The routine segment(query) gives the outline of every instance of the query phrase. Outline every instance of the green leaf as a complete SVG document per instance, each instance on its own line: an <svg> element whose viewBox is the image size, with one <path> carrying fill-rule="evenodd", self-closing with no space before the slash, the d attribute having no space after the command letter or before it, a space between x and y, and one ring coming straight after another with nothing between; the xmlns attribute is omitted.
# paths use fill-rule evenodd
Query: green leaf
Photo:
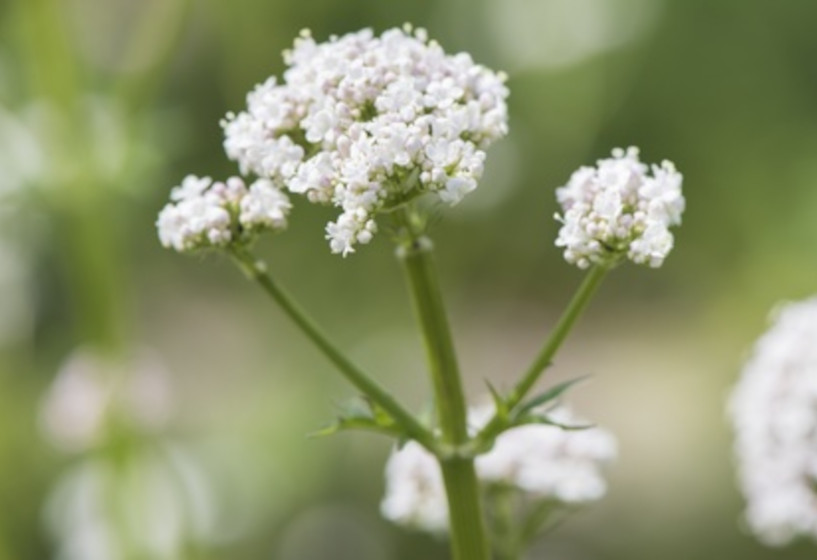
<svg viewBox="0 0 817 560"><path fill-rule="evenodd" d="M323 437L335 434L341 431L356 430L370 431L384 434L404 439L405 435L388 413L366 396L336 404L340 411L336 421L321 429L309 434L309 437Z"/></svg>
<svg viewBox="0 0 817 560"><path fill-rule="evenodd" d="M557 399L571 387L585 380L591 376L588 375L566 381L556 385L547 390L543 393L533 398L519 406L514 415L517 419L525 415L535 408Z"/></svg>
<svg viewBox="0 0 817 560"><path fill-rule="evenodd" d="M369 408L372 417L378 425L385 426L390 426L395 424L394 420L388 412L376 403L367 397L364 397Z"/></svg>
<svg viewBox="0 0 817 560"><path fill-rule="evenodd" d="M506 400L488 380L484 380L493 399L497 416L503 419L508 419L509 411Z"/></svg>
<svg viewBox="0 0 817 560"><path fill-rule="evenodd" d="M515 425L541 424L554 426L564 430L571 431L585 430L596 427L594 424L570 425L556 421L545 415L529 414L517 419Z"/></svg>
<svg viewBox="0 0 817 560"><path fill-rule="evenodd" d="M369 431L399 438L405 437L401 430L394 425L381 425L374 419L370 417L339 417L335 422L321 429L311 433L308 437L324 437L332 435L342 431L356 430Z"/></svg>

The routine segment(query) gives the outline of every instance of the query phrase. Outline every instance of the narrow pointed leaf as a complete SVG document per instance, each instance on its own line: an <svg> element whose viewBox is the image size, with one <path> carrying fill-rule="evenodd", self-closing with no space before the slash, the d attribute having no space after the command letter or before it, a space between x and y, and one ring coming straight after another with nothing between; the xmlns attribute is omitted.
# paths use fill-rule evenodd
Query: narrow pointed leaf
<svg viewBox="0 0 817 560"><path fill-rule="evenodd" d="M576 431L589 429L596 426L593 424L584 424L574 425L566 424L556 421L549 417L544 415L529 414L519 418L514 425L540 424L549 425L568 431Z"/></svg>
<svg viewBox="0 0 817 560"><path fill-rule="evenodd" d="M514 417L519 418L525 415L535 408L557 399L571 387L587 379L589 375L566 381L550 388L543 393L531 399L518 407Z"/></svg>
<svg viewBox="0 0 817 560"><path fill-rule="evenodd" d="M496 413L499 417L504 419L508 417L509 410L506 401L493 385L492 385L490 381L484 380L493 399L496 411Z"/></svg>
<svg viewBox="0 0 817 560"><path fill-rule="evenodd" d="M341 431L356 430L370 431L396 437L406 437L401 431L393 425L381 425L371 417L340 417L333 423L308 435L311 437L323 437L335 434Z"/></svg>

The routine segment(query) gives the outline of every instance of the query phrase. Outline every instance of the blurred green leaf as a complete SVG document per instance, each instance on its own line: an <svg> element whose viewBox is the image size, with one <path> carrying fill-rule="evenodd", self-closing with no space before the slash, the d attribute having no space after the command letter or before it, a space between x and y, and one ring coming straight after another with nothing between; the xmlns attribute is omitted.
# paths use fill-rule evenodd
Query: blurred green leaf
<svg viewBox="0 0 817 560"><path fill-rule="evenodd" d="M515 421L526 416L529 412L538 407L556 400L573 386L589 378L589 375L580 377L563 382L552 387L522 404L519 407L514 413L514 417Z"/></svg>

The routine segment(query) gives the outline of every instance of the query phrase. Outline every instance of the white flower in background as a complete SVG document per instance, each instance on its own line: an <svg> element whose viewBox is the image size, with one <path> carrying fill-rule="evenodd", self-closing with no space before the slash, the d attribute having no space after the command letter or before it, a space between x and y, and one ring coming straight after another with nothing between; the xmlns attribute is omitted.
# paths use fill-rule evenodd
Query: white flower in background
<svg viewBox="0 0 817 560"><path fill-rule="evenodd" d="M476 466L480 481L513 486L537 499L551 499L566 505L577 505L602 499L607 488L603 470L616 458L617 449L616 440L610 432L597 427L575 430L567 430L552 425L533 424L516 427L501 434L490 452L477 458ZM566 408L562 407L546 413L549 418L566 426L577 426L585 423ZM482 426L494 414L494 407L490 406L473 412L472 417Z"/></svg>
<svg viewBox="0 0 817 560"><path fill-rule="evenodd" d="M130 450L125 456L89 456L66 472L59 480L47 503L46 517L49 528L58 541L58 557L62 560L127 560L131 558L143 558L153 560L180 560L188 557L191 548L210 542L218 527L216 502L211 481L194 455L179 446L164 443Z"/></svg>
<svg viewBox="0 0 817 560"><path fill-rule="evenodd" d="M600 499L607 492L603 470L617 456L615 436L605 430L596 427L579 430L566 430L552 425L532 424L510 429L500 435L491 451L476 458L477 477L484 486L498 485L515 487L530 501L552 500L564 506L576 506ZM437 533L448 528L448 510L441 472L435 458L416 442L410 442L402 448L393 452L386 466L386 492L381 507L383 515L395 523ZM469 413L470 428L476 432L493 416L494 408L490 405L471 409ZM546 414L555 421L568 425L577 425L582 422L566 408L560 407Z"/></svg>
<svg viewBox="0 0 817 560"><path fill-rule="evenodd" d="M448 527L448 506L441 472L435 458L419 444L410 440L403 447L392 454L386 466L386 493L381 505L381 511L384 517L398 524L433 533L445 532Z"/></svg>
<svg viewBox="0 0 817 560"><path fill-rule="evenodd" d="M729 410L736 434L735 448L740 485L747 503L745 518L750 529L763 542L770 545L783 545L798 536L817 537L817 343L817 297L799 303L787 304L778 310L773 325L757 342L730 399Z"/></svg>
<svg viewBox="0 0 817 560"><path fill-rule="evenodd" d="M247 111L228 115L222 123L225 131L224 147L229 158L238 162L242 174L253 174L270 181L269 186L304 195L312 202L335 205L342 213L326 227L332 252L348 255L358 243L368 243L376 230L374 219L378 212L425 193L436 193L443 202L454 205L475 188L482 173L486 146L507 133L507 118L505 77L474 63L467 53L448 55L420 29L413 32L408 28L390 30L377 37L368 29L317 43L304 31L284 57L288 67L281 80L270 78L247 95Z"/></svg>
<svg viewBox="0 0 817 560"><path fill-rule="evenodd" d="M134 115L122 106L121 100L108 96L87 93L82 95L69 112L46 98L36 99L18 107L0 106L0 169L4 170L0 177L0 198L16 193L24 194L27 189L38 188L52 196L71 196L73 189L89 187L89 177L106 188L127 189L142 183L134 179L154 168L158 160L153 136L154 124L152 115ZM83 122L82 130L77 129L76 122Z"/></svg>
<svg viewBox="0 0 817 560"><path fill-rule="evenodd" d="M157 432L164 428L172 415L173 402L168 373L158 359L150 351L142 351L128 360L112 360L84 349L76 351L65 361L43 401L41 411L41 424L46 435L54 445L64 450L74 452L85 451L103 442L112 421L129 423L129 427L141 432Z"/></svg>
<svg viewBox="0 0 817 560"><path fill-rule="evenodd" d="M485 10L481 20L503 60L515 70L526 71L552 71L582 64L601 54L617 50L641 39L655 27L665 8L666 0L489 0L480 6Z"/></svg>
<svg viewBox="0 0 817 560"><path fill-rule="evenodd" d="M171 191L171 200L159 214L156 224L160 241L163 246L183 252L210 247L225 246L237 238L245 238L258 231L284 229L287 225L287 216L291 206L286 195L269 180L260 178L248 188L240 177L232 177L224 182L214 182L208 177L202 178L189 174L180 184Z"/></svg>
<svg viewBox="0 0 817 560"><path fill-rule="evenodd" d="M612 158L599 160L596 167L583 167L573 173L568 183L556 191L557 199L564 212L556 217L562 224L556 242L557 246L564 247L564 257L570 263L585 268L593 264L609 266L626 256L635 263L659 267L673 247L674 239L668 228L680 224L685 205L681 190L682 176L668 160L650 167L640 162L638 148L631 147L626 150L614 149Z"/></svg>

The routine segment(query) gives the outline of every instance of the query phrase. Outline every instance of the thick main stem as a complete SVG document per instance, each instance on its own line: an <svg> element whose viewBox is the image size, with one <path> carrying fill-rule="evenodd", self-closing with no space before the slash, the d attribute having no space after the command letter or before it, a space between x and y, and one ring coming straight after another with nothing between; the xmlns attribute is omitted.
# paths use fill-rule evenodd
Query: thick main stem
<svg viewBox="0 0 817 560"><path fill-rule="evenodd" d="M232 254L236 261L250 279L254 280L278 305L327 358L333 363L349 382L389 414L400 427L404 429L408 435L432 451L436 450L437 443L432 433L426 428L387 391L349 360L320 330L312 320L279 285L275 283L266 271L265 266L246 251L235 249Z"/></svg>
<svg viewBox="0 0 817 560"><path fill-rule="evenodd" d="M455 447L467 443L469 439L467 428L467 409L454 347L433 262L431 241L424 237L411 239L410 244L401 247L398 254L403 262L416 314L422 330L435 396L436 406L444 442ZM490 560L490 552L486 533L478 482L472 458L442 456L440 461L449 507L450 535L454 560Z"/></svg>
<svg viewBox="0 0 817 560"><path fill-rule="evenodd" d="M441 460L441 466L449 509L449 519L452 554L454 560L490 560L491 556L482 513L483 509L473 459L457 459Z"/></svg>
<svg viewBox="0 0 817 560"><path fill-rule="evenodd" d="M426 238L418 238L409 246L401 248L399 254L404 264L417 317L420 324L435 395L437 413L441 427L443 438L449 444L455 445L466 442L468 436L466 419L467 407L461 383L455 350L434 268L431 242Z"/></svg>

